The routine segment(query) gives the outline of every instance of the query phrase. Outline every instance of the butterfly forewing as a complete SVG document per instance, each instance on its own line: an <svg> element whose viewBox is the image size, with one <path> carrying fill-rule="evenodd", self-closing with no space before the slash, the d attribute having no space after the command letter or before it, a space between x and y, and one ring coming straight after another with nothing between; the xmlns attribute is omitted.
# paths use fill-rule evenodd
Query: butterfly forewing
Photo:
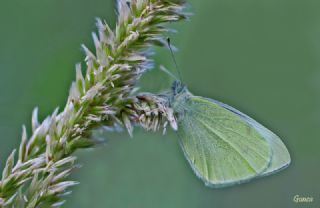
<svg viewBox="0 0 320 208"><path fill-rule="evenodd" d="M191 96L183 101L176 101L175 105L180 109L184 109L184 113L179 120L179 125L178 134L180 138L180 142L185 155L196 174L208 185L215 187L227 186L245 181L257 176L267 169L271 160L272 154L268 141L262 137L257 130L235 114L213 102L196 96Z"/></svg>

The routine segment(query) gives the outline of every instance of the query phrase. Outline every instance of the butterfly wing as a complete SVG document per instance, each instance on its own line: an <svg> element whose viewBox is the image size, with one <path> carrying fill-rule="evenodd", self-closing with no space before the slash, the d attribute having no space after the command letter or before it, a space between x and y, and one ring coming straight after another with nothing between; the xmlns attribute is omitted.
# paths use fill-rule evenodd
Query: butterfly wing
<svg viewBox="0 0 320 208"><path fill-rule="evenodd" d="M219 105L214 102L195 96L191 96L186 100L178 104L179 108L183 108L185 112L180 115L178 134L180 139L180 143L185 155L194 171L208 186L217 187L227 186L246 181L259 175L268 168L271 160L272 154L268 141L261 136L258 131L234 113Z"/></svg>
<svg viewBox="0 0 320 208"><path fill-rule="evenodd" d="M262 176L268 175L279 171L287 167L290 163L291 162L290 155L286 147L279 137L268 129L247 115L228 105L221 102L215 100L207 99L208 100L214 102L224 108L230 111L239 116L244 121L257 130L269 143L271 147L272 153L272 159L270 165L261 175Z"/></svg>

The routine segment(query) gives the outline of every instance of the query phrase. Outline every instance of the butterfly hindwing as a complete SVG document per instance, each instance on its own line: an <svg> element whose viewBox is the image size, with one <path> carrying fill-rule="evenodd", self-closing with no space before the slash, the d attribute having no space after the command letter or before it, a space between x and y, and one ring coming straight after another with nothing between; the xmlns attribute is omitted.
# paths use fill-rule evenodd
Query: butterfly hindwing
<svg viewBox="0 0 320 208"><path fill-rule="evenodd" d="M178 133L183 151L191 166L195 173L208 185L214 187L218 187L231 185L249 180L263 173L268 167L271 161L272 153L268 141L253 127L237 115L229 110L211 101L200 97L191 96L187 99L174 105L185 110L179 121L179 126Z"/></svg>
<svg viewBox="0 0 320 208"><path fill-rule="evenodd" d="M268 141L271 147L272 153L272 159L270 165L261 175L262 176L268 175L276 172L281 170L289 165L291 161L289 152L284 144L278 136L268 129L247 115L228 105L221 102L215 100L207 99L208 100L214 102L224 108L227 109L237 115L254 128Z"/></svg>

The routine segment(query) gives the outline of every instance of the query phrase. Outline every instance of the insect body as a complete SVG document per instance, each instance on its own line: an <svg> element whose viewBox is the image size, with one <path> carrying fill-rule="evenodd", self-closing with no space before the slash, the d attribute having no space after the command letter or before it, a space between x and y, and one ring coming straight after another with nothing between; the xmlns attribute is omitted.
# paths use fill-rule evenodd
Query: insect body
<svg viewBox="0 0 320 208"><path fill-rule="evenodd" d="M170 106L174 111L178 119L178 129L177 131L184 154L196 175L204 181L207 186L216 187L224 187L248 181L254 178L270 174L280 170L288 166L290 162L290 156L287 149L279 137L269 130L251 118L232 107L212 99L192 95L184 85L179 81L175 81L172 88L172 94L169 99Z"/></svg>

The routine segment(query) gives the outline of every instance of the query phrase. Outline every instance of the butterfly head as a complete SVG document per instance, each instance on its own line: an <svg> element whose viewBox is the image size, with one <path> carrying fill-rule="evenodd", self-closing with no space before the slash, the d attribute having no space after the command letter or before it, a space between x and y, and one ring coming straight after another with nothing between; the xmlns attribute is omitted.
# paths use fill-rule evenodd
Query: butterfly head
<svg viewBox="0 0 320 208"><path fill-rule="evenodd" d="M187 101L191 94L188 90L186 86L181 81L177 80L172 84L172 89L170 101L170 105L177 114L182 114L184 110L183 104Z"/></svg>
<svg viewBox="0 0 320 208"><path fill-rule="evenodd" d="M186 85L185 85L179 80L177 80L173 82L172 86L172 90L173 96L176 96L183 93L188 91Z"/></svg>

